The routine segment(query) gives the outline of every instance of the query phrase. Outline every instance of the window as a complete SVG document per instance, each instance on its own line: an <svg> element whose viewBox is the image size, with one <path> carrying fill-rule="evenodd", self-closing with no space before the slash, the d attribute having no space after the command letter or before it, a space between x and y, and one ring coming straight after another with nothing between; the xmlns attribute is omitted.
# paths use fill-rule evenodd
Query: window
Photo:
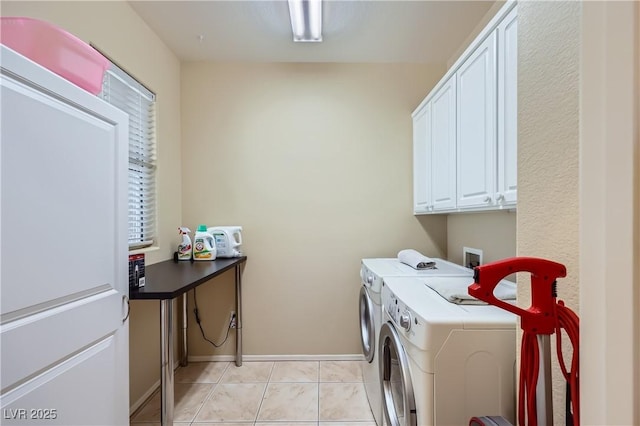
<svg viewBox="0 0 640 426"><path fill-rule="evenodd" d="M99 96L109 103L129 114L129 156L128 179L128 241L130 250L152 245L155 237L156 194L155 187L156 159L155 148L155 94L149 90L113 62L105 74L102 91Z"/></svg>

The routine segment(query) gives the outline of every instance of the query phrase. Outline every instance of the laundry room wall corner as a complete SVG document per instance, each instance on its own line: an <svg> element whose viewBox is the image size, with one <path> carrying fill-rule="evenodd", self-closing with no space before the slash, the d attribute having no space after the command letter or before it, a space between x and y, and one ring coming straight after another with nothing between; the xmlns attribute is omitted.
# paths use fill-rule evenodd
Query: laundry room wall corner
<svg viewBox="0 0 640 426"><path fill-rule="evenodd" d="M182 64L183 216L185 225L243 225L243 249L249 258L243 276L243 322L244 352L249 355L300 355L361 354L358 317L359 271L362 257L395 257L402 248L415 248L432 257L443 253L446 218L433 219L424 229L412 216L412 112L445 71L443 64L251 63L215 63L196 62ZM216 310L211 298L226 297L222 289L212 291L210 300L198 300L200 311ZM211 347L204 353L190 353L203 356L219 353ZM192 349L206 350L198 345Z"/></svg>
<svg viewBox="0 0 640 426"><path fill-rule="evenodd" d="M417 215L415 217L424 231L425 233L425 241L420 247L411 247L431 257L447 259L448 247L448 237L447 237L448 221L449 215Z"/></svg>

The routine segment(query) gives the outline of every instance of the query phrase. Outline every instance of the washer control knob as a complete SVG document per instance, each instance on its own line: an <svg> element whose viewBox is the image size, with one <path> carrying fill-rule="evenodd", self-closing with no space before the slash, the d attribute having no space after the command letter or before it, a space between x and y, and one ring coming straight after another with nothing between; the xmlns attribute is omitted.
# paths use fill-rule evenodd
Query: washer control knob
<svg viewBox="0 0 640 426"><path fill-rule="evenodd" d="M367 283L370 285L372 285L373 281L373 276L371 275L370 274L367 278Z"/></svg>
<svg viewBox="0 0 640 426"><path fill-rule="evenodd" d="M406 330L407 331L409 331L411 327L411 316L410 312L406 311L400 316L400 326Z"/></svg>

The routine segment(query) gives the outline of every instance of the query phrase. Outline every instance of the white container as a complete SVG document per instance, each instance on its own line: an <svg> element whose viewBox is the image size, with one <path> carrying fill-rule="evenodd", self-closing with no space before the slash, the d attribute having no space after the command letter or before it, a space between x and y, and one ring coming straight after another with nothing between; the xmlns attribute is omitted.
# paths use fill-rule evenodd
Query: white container
<svg viewBox="0 0 640 426"><path fill-rule="evenodd" d="M216 259L216 248L213 236L209 233L207 231L206 225L199 225L194 237L193 252L193 260L202 260L211 261Z"/></svg>
<svg viewBox="0 0 640 426"><path fill-rule="evenodd" d="M192 256L193 249L191 240L189 236L190 229L185 227L179 227L179 232L182 236L182 242L179 244L177 254L178 252L178 260L191 260Z"/></svg>
<svg viewBox="0 0 640 426"><path fill-rule="evenodd" d="M211 227L206 230L213 236L216 248L217 256L223 258L228 258L241 257L242 255L240 248L242 242L242 238L241 234L242 230L242 226L221 226L217 227Z"/></svg>

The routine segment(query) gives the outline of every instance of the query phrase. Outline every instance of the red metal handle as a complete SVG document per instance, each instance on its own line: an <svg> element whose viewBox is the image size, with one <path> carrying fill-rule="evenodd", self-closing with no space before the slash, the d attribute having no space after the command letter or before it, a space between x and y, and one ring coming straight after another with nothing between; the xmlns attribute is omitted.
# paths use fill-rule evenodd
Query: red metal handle
<svg viewBox="0 0 640 426"><path fill-rule="evenodd" d="M557 278L566 276L566 269L564 265L544 259L529 257L514 257L479 266L474 269L474 283L469 286L468 293L478 299L499 307L520 316L522 330L536 334L553 334L555 329L555 312L554 307L556 303L555 283ZM531 276L531 292L532 302L530 307L526 310L503 301L494 296L493 291L502 279L509 275L518 272L529 272Z"/></svg>

